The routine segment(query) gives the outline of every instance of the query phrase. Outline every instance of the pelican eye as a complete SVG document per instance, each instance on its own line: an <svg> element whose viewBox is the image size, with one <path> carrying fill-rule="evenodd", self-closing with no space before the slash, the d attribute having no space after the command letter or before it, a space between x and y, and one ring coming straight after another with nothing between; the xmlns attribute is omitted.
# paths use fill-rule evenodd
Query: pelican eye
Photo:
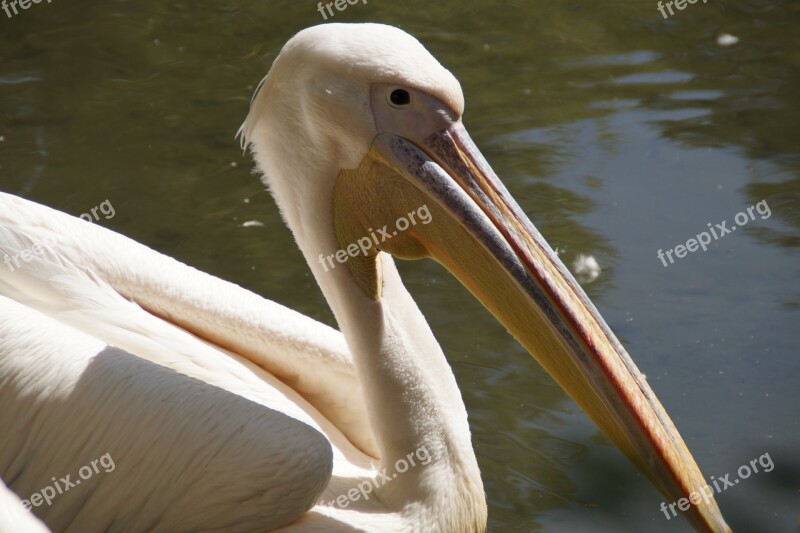
<svg viewBox="0 0 800 533"><path fill-rule="evenodd" d="M404 106L408 105L411 101L411 95L407 90L403 89L395 89L389 94L389 99L392 104L396 106Z"/></svg>

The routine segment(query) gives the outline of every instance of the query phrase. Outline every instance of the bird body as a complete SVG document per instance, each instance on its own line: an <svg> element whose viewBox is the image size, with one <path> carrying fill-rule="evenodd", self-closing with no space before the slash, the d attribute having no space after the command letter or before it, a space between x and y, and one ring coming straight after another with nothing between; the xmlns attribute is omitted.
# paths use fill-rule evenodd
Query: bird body
<svg viewBox="0 0 800 533"><path fill-rule="evenodd" d="M703 477L667 415L617 339L473 145L461 121L465 102L458 82L415 38L396 28L374 24L329 24L304 30L288 42L257 91L240 133L334 314L341 333L229 283L204 274L115 233L11 195L0 194L0 253L23 259L18 268L0 269L0 423L6 432L0 447L0 475L18 495L32 494L55 477L80 468L105 453L114 458L115 470L96 474L34 512L55 530L402 531L484 531L488 511L465 408L453 372L419 308L403 285L393 259L433 258L455 275L556 379L627 456L668 496L687 495ZM409 226L368 248L350 248L380 228L389 228L424 205L431 223ZM696 506L686 515L697 527L721 532L727 528L713 501ZM338 268L327 268L321 257L333 257L350 249Z"/></svg>

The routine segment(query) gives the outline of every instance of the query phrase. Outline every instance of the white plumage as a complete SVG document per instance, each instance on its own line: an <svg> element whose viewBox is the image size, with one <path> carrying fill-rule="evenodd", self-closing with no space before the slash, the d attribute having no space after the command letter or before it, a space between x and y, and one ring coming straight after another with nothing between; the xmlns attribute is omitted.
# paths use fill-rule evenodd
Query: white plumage
<svg viewBox="0 0 800 533"><path fill-rule="evenodd" d="M389 26L331 24L304 30L287 43L256 94L241 133L338 322L341 333L229 283L197 271L115 233L14 196L0 194L0 257L28 258L0 271L0 477L23 499L106 453L113 457L115 470L99 472L34 511L55 531L261 531L284 527L286 531L480 531L486 528L486 502L464 407L454 376L425 319L402 284L390 254L405 258L434 257L456 275L557 379L610 436L668 494L683 494L701 474L653 394L587 298L494 176L460 124L464 103L458 82L412 36ZM317 260L425 201L434 223L411 229L330 271ZM698 506L690 520L725 530L714 503ZM422 451L427 460L401 471L397 465Z"/></svg>

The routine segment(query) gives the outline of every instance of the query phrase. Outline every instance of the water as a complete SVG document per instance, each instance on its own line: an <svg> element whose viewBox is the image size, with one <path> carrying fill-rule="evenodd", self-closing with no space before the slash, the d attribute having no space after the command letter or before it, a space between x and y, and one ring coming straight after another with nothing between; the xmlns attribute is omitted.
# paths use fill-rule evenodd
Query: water
<svg viewBox="0 0 800 533"><path fill-rule="evenodd" d="M654 2L438 2L373 0L334 14L334 21L377 21L397 25L417 36L461 80L467 100L466 127L510 190L568 265L580 254L595 255L603 272L585 288L650 381L707 476L719 478L767 453L775 469L755 474L717 495L723 513L736 531L797 531L800 493L800 364L798 357L800 210L800 45L800 5L787 1L698 2L664 20ZM116 215L98 222L195 266L332 324L332 317L273 205L233 137L246 113L250 95L282 44L298 29L323 22L314 2L281 1L263 2L166 3L151 0L102 2L56 0L34 5L10 19L0 13L0 188L80 216L108 199ZM401 264L404 277L452 363L466 402L490 507L490 530L685 531L686 522L666 519L658 507L663 498L605 439L543 371L461 287L434 263ZM664 268L657 255L701 233L765 199L772 216L755 220ZM738 43L722 47L716 40L722 33L738 37ZM251 219L265 225L243 227Z"/></svg>

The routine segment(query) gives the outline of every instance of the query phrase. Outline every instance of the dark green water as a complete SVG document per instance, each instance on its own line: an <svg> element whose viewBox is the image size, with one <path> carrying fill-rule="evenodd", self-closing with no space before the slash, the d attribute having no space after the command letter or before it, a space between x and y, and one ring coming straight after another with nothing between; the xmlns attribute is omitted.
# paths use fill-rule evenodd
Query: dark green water
<svg viewBox="0 0 800 533"><path fill-rule="evenodd" d="M371 0L336 14L334 21L375 21L397 25L417 36L461 80L467 100L466 126L509 189L568 265L580 254L595 255L603 271L586 289L653 386L707 476L736 478L739 466L767 453L775 469L753 475L716 496L722 511L735 531L797 531L800 508L800 345L797 334L800 309L800 5L796 1L701 1L664 20L653 1L484 2ZM332 318L290 236L233 137L247 111L250 96L282 44L299 29L324 22L313 1L193 2L55 0L37 4L11 18L0 12L0 189L79 215L108 199L116 216L98 222L180 259L331 324ZM491 531L686 531L681 519L666 520L659 507L663 498L606 440L539 367L469 295L434 263L401 264L405 278L453 364L467 405L489 501ZM665 268L656 255L727 219L765 199L771 212ZM722 32L738 37L738 43L725 47L716 42ZM259 220L264 227L241 227L248 220Z"/></svg>

